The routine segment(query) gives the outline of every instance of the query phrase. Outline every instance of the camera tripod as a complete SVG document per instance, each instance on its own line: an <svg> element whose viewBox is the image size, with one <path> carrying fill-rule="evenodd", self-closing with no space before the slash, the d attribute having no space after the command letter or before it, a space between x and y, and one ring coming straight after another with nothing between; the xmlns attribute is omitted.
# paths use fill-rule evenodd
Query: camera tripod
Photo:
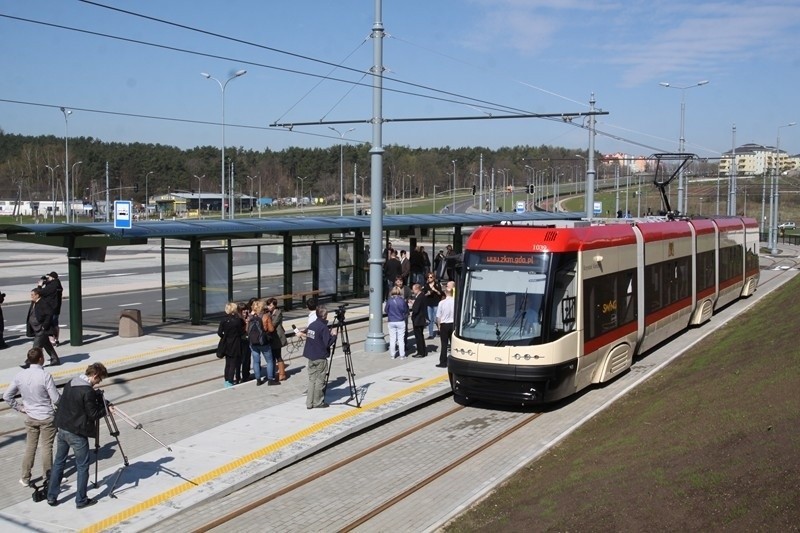
<svg viewBox="0 0 800 533"><path fill-rule="evenodd" d="M110 435L115 438L118 447L123 459L123 465L117 471L114 477L109 495L112 498L116 498L114 491L121 475L125 468L129 466L129 460L123 449L119 436L120 433L114 417L114 412L123 420L134 428L141 430L160 445L170 451L172 451L171 447L165 444L143 428L142 424L138 422L106 399L102 390L97 390L98 393L104 405L104 417ZM95 474L94 487L98 488L99 438L99 432L100 420L96 420L95 437Z"/></svg>
<svg viewBox="0 0 800 533"><path fill-rule="evenodd" d="M360 408L361 404L361 400L355 380L355 373L353 369L352 355L345 317L345 307L347 303L337 308L331 328L338 328L337 341L330 347L329 357L325 379L325 386L323 390L323 395L327 389L330 374L336 349L337 342L341 345L343 355L348 379L348 385L350 396L346 403L355 399L356 403L356 407Z"/></svg>

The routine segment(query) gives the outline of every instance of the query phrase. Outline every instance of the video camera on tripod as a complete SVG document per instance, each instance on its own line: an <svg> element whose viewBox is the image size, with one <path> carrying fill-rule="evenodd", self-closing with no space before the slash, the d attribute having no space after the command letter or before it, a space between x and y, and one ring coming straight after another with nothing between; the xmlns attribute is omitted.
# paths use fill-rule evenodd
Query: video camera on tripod
<svg viewBox="0 0 800 533"><path fill-rule="evenodd" d="M349 304L345 303L339 306L334 312L335 319L332 327L340 323L344 324L345 320L346 308Z"/></svg>

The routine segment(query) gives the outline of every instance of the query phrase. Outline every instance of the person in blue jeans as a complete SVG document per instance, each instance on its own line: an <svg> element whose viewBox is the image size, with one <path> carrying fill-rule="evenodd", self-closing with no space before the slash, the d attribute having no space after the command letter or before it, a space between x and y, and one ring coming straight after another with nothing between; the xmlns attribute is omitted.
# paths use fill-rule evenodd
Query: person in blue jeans
<svg viewBox="0 0 800 533"><path fill-rule="evenodd" d="M422 287L422 291L426 299L428 322L428 339L434 339L434 325L437 314L438 306L444 295L444 291L440 283L436 278L434 273L432 272L427 274L425 283Z"/></svg>
<svg viewBox="0 0 800 533"><path fill-rule="evenodd" d="M256 344L250 343L250 347L252 359L252 364L257 386L260 386L265 383L269 385L280 385L280 381L276 378L275 369L275 362L272 353L271 344L269 340L264 344ZM265 300L256 300L253 304L252 313L247 321L260 320L264 331L271 334L274 333L274 329L269 312L266 311L266 304ZM262 377L262 372L261 361L262 355L266 363L266 377ZM250 327L248 322L248 332Z"/></svg>
<svg viewBox="0 0 800 533"><path fill-rule="evenodd" d="M105 402L101 393L94 388L109 375L103 363L95 363L88 366L84 374L74 378L64 386L55 416L54 422L57 429L57 452L50 476L47 501L50 506L57 505L67 458L71 448L75 458L77 476L75 504L78 510L93 505L98 502L87 497L90 461L89 454L89 439L96 436L97 426L96 421L105 415Z"/></svg>

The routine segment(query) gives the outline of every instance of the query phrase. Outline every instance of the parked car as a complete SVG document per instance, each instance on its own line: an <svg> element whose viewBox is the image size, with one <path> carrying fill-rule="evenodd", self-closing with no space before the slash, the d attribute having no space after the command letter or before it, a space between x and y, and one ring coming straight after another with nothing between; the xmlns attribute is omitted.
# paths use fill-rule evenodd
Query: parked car
<svg viewBox="0 0 800 533"><path fill-rule="evenodd" d="M778 225L779 229L788 230L795 230L797 225L793 222L785 222Z"/></svg>

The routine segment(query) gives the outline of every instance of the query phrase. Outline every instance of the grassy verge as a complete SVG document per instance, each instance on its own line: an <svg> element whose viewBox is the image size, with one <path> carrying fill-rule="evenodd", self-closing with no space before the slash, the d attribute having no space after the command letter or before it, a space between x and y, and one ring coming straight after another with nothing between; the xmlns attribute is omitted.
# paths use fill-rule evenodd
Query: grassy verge
<svg viewBox="0 0 800 533"><path fill-rule="evenodd" d="M695 531L797 531L800 518L800 355L796 337L800 320L800 276L708 338L656 376L575 432L557 447L516 474L498 490L449 525L445 531L659 531L689 529Z"/></svg>

